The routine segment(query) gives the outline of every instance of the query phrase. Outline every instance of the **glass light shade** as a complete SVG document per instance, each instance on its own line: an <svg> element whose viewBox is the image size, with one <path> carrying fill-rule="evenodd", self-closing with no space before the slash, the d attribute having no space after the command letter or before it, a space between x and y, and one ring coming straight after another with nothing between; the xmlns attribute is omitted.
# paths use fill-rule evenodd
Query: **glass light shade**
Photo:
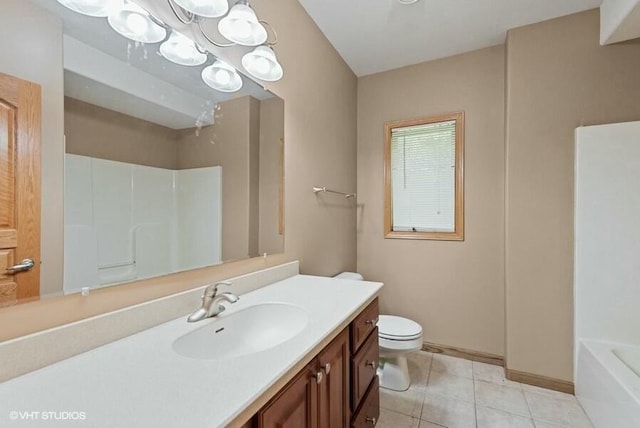
<svg viewBox="0 0 640 428"><path fill-rule="evenodd" d="M197 66L203 64L207 59L207 54L199 51L194 41L183 35L173 30L168 40L164 41L160 46L159 50L162 56L168 60L177 64L187 66Z"/></svg>
<svg viewBox="0 0 640 428"><path fill-rule="evenodd" d="M123 36L132 40L145 43L156 43L162 41L166 36L166 30L161 26L152 21L148 13L142 8L131 1L125 0L123 7L108 16L108 21L111 27L117 32Z"/></svg>
<svg viewBox="0 0 640 428"><path fill-rule="evenodd" d="M85 15L95 17L106 17L117 7L119 2L115 0L56 0L62 5L75 12Z"/></svg>
<svg viewBox="0 0 640 428"><path fill-rule="evenodd" d="M204 82L213 89L223 92L233 92L237 91L242 87L243 83L242 79L235 69L226 63L220 60L216 60L213 64L204 68L201 75Z"/></svg>
<svg viewBox="0 0 640 428"><path fill-rule="evenodd" d="M242 59L242 64L246 71L254 77L261 80L268 81L276 81L281 79L283 75L283 70L277 59L274 51L268 46L263 45L257 47L251 52L244 55Z"/></svg>
<svg viewBox="0 0 640 428"><path fill-rule="evenodd" d="M263 44L267 39L267 32L263 25L259 22L255 13L251 7L246 4L238 3L231 8L228 15L220 20L218 24L218 30L222 36L235 43L246 46L255 46Z"/></svg>
<svg viewBox="0 0 640 428"><path fill-rule="evenodd" d="M225 15L229 9L227 0L172 0L177 4L184 9L198 16L209 18L216 18Z"/></svg>

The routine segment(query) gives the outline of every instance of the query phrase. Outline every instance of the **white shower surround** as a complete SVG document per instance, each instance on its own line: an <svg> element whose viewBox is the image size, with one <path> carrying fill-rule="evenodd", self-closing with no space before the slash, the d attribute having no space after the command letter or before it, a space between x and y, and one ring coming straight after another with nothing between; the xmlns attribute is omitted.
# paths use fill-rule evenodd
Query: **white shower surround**
<svg viewBox="0 0 640 428"><path fill-rule="evenodd" d="M640 121L596 126L580 127L576 131L575 284L575 374L576 394L596 428L613 427L640 427L640 378L634 368L640 358L640 202Z"/></svg>
<svg viewBox="0 0 640 428"><path fill-rule="evenodd" d="M152 277L178 271L221 263L221 167L213 167L179 170L163 169L68 154L65 157L65 250L64 294L78 291L82 287L92 287Z"/></svg>

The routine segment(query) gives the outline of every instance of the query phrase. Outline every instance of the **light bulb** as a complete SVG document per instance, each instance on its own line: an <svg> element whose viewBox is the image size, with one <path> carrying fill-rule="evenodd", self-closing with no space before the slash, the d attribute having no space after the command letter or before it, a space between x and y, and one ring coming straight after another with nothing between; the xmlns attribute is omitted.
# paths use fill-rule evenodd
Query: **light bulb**
<svg viewBox="0 0 640 428"><path fill-rule="evenodd" d="M193 14L203 17L210 18L216 18L225 15L229 9L229 6L227 0L170 0L173 1L179 6Z"/></svg>
<svg viewBox="0 0 640 428"><path fill-rule="evenodd" d="M147 43L156 43L162 41L166 36L166 29L152 20L146 10L129 0L119 0L120 7L112 10L107 19L110 26L117 32L125 37L138 42Z"/></svg>
<svg viewBox="0 0 640 428"><path fill-rule="evenodd" d="M211 65L204 68L201 73L203 81L212 88L222 92L234 92L240 89L243 84L242 79L235 69L226 63L218 59Z"/></svg>
<svg viewBox="0 0 640 428"><path fill-rule="evenodd" d="M57 0L59 3L73 11L85 15L95 17L106 17L114 10L121 6L119 0Z"/></svg>
<svg viewBox="0 0 640 428"><path fill-rule="evenodd" d="M264 43L267 39L267 32L263 25L259 22L255 13L248 4L239 2L234 5L226 16L218 22L218 29L221 35L227 39L238 44L246 46L256 46Z"/></svg>
<svg viewBox="0 0 640 428"><path fill-rule="evenodd" d="M256 59L254 64L256 71L260 73L261 74L266 74L268 73L270 69L270 65L268 60L264 58L260 58Z"/></svg>
<svg viewBox="0 0 640 428"><path fill-rule="evenodd" d="M243 39L245 39L251 35L251 25L249 22L242 20L238 20L234 22L233 23L233 30L236 35L236 37Z"/></svg>
<svg viewBox="0 0 640 428"><path fill-rule="evenodd" d="M222 85L226 85L230 82L231 78L228 72L225 70L219 69L215 74L215 80Z"/></svg>
<svg viewBox="0 0 640 428"><path fill-rule="evenodd" d="M177 64L187 66L195 66L203 64L207 59L207 54L203 52L200 52L193 41L187 37L175 31L173 31L170 36L169 39L162 43L159 50L162 56L171 61Z"/></svg>
<svg viewBox="0 0 640 428"><path fill-rule="evenodd" d="M262 45L257 47L251 52L244 55L242 59L242 64L246 71L254 77L261 80L270 81L276 81L281 79L283 75L283 71L281 66L278 62L274 51L268 46Z"/></svg>
<svg viewBox="0 0 640 428"><path fill-rule="evenodd" d="M126 24L133 33L137 35L142 35L147 31L149 26L147 20L143 17L141 15L132 13L127 16L126 20Z"/></svg>

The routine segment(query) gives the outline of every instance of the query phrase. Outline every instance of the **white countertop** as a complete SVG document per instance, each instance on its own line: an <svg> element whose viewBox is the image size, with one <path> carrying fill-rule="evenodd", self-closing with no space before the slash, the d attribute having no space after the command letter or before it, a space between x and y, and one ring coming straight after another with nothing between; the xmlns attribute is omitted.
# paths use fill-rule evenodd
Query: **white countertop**
<svg viewBox="0 0 640 428"><path fill-rule="evenodd" d="M187 324L185 316L169 322L0 384L0 427L104 427L112 428L213 427L224 426L230 422L352 315L360 307L378 293L383 284L302 275L298 275L243 295L239 302L230 306L220 317L228 316L239 310L258 303L279 302L297 305L308 311L309 322L300 334L282 344L258 353L221 360L201 360L180 356L171 347L175 339L208 323L216 323L216 318ZM54 420L63 417L83 417L70 412L84 412L84 420ZM37 414L27 412L55 412Z"/></svg>

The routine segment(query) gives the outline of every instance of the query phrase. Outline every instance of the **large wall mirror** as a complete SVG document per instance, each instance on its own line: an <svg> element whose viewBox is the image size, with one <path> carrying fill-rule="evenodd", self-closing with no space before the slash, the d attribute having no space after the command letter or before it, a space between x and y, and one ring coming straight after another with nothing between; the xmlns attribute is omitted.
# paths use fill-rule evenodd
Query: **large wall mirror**
<svg viewBox="0 0 640 428"><path fill-rule="evenodd" d="M30 2L63 19L65 164L64 171L64 262L64 281L55 295L75 293L86 287L99 288L262 255L283 252L282 207L282 180L284 132L284 102L245 76L239 76L243 87L233 92L215 90L204 82L200 73L216 59L211 55L199 66L178 65L161 57L160 44L136 44L113 31L106 21L75 13L53 0L20 0ZM4 305L17 303L9 300Z"/></svg>

